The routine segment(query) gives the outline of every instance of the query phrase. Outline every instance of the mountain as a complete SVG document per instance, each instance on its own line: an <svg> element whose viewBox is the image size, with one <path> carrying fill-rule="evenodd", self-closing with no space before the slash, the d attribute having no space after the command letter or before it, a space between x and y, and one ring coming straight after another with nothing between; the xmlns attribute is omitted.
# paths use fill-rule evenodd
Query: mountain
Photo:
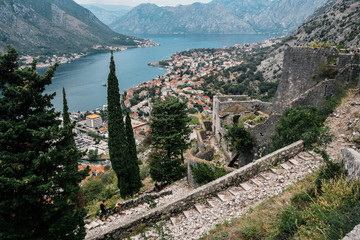
<svg viewBox="0 0 360 240"><path fill-rule="evenodd" d="M325 0L215 0L206 4L195 3L190 5L182 5L175 7L159 7L154 4L142 4L136 7L124 16L113 22L110 27L118 32L130 34L157 34L190 33L234 34L245 33L272 33L276 34L289 32L301 24L315 9L327 1Z"/></svg>
<svg viewBox="0 0 360 240"><path fill-rule="evenodd" d="M89 10L101 21L107 25L111 24L112 22L128 13L132 8L133 7L122 5L114 5L94 4L81 4L81 5Z"/></svg>
<svg viewBox="0 0 360 240"><path fill-rule="evenodd" d="M286 45L293 46L301 46L309 44L316 46L315 42L318 42L320 46L323 43L329 43L347 48L359 48L360 40L360 2L357 0L329 0L326 4L319 8L308 18L306 22L299 26L284 42L283 46L275 50L258 66L258 70L262 72L266 81L275 81L280 78L283 59L283 51Z"/></svg>
<svg viewBox="0 0 360 240"><path fill-rule="evenodd" d="M330 0L321 11L316 12L310 17L308 21L303 24L295 31L291 34L291 41L287 44L302 45L307 43L316 41L325 43L326 41L336 45L340 45L344 47L359 47L360 41L360 2L357 0Z"/></svg>
<svg viewBox="0 0 360 240"><path fill-rule="evenodd" d="M138 45L134 42L135 38L116 33L101 22L88 10L80 6L72 0L0 0L0 52L4 52L8 44L12 45L17 49L20 54L41 55L46 54L88 52L91 51L94 45L110 46L131 45Z"/></svg>

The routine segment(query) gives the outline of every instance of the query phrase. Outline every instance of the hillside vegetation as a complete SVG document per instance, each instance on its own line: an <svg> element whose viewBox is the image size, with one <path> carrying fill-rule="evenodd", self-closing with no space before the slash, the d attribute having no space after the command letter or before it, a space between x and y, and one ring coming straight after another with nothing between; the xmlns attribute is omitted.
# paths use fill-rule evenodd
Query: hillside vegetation
<svg viewBox="0 0 360 240"><path fill-rule="evenodd" d="M136 38L126 36L114 32L101 22L88 10L77 4L72 0L0 0L0 53L6 52L6 46L10 44L15 47L20 54L38 55L45 54L67 53L90 52L94 45L105 45L118 46L122 45L131 46L137 45L134 41Z"/></svg>

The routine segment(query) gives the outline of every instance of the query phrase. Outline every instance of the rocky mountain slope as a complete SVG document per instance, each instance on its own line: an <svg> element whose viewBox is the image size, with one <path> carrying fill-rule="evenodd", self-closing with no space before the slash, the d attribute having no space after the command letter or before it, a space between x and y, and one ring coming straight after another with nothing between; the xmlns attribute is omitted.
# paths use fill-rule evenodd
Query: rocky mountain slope
<svg viewBox="0 0 360 240"><path fill-rule="evenodd" d="M251 33L273 33L275 34L286 33L294 29L300 24L318 7L327 1L325 0L227 0L214 0L207 4L195 3L191 5L182 5L175 7L159 7L153 4L144 4L140 5L121 18L114 22L111 26L114 30L122 33L143 34L141 33L157 34L180 33L219 33L228 34Z"/></svg>
<svg viewBox="0 0 360 240"><path fill-rule="evenodd" d="M127 13L133 8L129 6L119 5L114 5L94 4L82 4L82 6L86 8L92 12L100 21L108 25L110 24L117 19L123 16Z"/></svg>
<svg viewBox="0 0 360 240"><path fill-rule="evenodd" d="M8 44L12 45L22 54L38 55L43 54L66 53L73 52L75 53L83 51L88 52L95 45L135 45L134 38L119 34L114 32L101 22L88 10L75 3L73 0L0 0L0 52L4 52Z"/></svg>
<svg viewBox="0 0 360 240"><path fill-rule="evenodd" d="M313 13L306 22L296 29L284 42L284 46L275 50L269 55L267 59L262 62L260 66L258 66L258 70L264 73L264 78L268 81L273 81L279 78L275 76L280 76L283 59L283 50L286 44L292 46L300 46L312 43L316 41L320 43L330 42L332 44L347 48L359 48L360 40L360 2L356 0L329 0L325 5Z"/></svg>
<svg viewBox="0 0 360 240"><path fill-rule="evenodd" d="M302 45L312 41L329 42L336 45L340 45L344 47L359 47L360 41L360 1L356 0L340 0L336 1L330 0L326 8L321 12L317 12L307 22L302 25L291 35L292 39L288 44Z"/></svg>

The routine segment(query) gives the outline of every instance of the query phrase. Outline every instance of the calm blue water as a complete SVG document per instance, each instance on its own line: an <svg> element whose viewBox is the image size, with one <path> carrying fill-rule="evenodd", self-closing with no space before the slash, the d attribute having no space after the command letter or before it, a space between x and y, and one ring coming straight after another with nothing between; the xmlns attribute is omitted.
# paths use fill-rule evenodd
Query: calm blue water
<svg viewBox="0 0 360 240"><path fill-rule="evenodd" d="M167 73L164 69L152 67L147 65L149 62L167 59L174 53L181 51L197 48L220 48L225 46L229 47L235 44L239 44L261 42L269 38L269 35L142 35L138 37L149 38L162 45L158 47L130 49L125 51L115 53L114 56L116 66L117 76L119 80L120 91L124 91L141 83L151 80L159 75ZM106 87L101 86L102 83L106 83L109 70L110 53L104 53L102 54L92 54L77 60L71 63L61 65L57 70L52 84L47 87L46 92L55 92L57 93L53 101L54 107L61 112L62 109L62 86L66 89L68 103L70 111L78 111L93 110L107 103L107 94Z"/></svg>

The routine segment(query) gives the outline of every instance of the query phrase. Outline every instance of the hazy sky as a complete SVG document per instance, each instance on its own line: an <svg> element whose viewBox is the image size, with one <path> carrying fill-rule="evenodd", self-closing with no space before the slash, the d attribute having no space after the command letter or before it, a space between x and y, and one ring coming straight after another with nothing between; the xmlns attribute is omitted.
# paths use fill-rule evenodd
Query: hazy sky
<svg viewBox="0 0 360 240"><path fill-rule="evenodd" d="M180 4L184 5L189 4L191 4L195 2L199 2L206 3L212 1L210 0L73 0L79 4L95 4L93 3L102 4L114 4L119 5L136 6L142 3L153 3L158 5L159 6L175 6Z"/></svg>

